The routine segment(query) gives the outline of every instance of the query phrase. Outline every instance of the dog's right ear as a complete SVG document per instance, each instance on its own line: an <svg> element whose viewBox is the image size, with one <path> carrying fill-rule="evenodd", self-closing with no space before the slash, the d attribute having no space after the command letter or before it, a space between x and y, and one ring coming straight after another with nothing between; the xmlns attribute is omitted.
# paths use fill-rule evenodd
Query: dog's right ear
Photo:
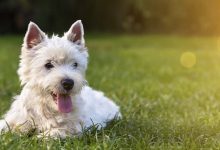
<svg viewBox="0 0 220 150"><path fill-rule="evenodd" d="M28 28L24 38L24 46L28 49L30 49L42 42L44 39L45 41L46 35L42 30L41 32L41 30L35 23L31 22L30 22L28 26Z"/></svg>
<svg viewBox="0 0 220 150"><path fill-rule="evenodd" d="M77 20L76 22L72 24L72 25L68 31L68 32L65 33L64 36L65 37L70 41L78 45L80 45L84 47L85 46L84 33L83 25L81 21L82 20Z"/></svg>

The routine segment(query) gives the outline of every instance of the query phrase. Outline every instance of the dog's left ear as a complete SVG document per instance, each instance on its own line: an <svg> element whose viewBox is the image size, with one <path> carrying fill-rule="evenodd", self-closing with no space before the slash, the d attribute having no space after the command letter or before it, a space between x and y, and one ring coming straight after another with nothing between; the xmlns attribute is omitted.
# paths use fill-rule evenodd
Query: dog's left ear
<svg viewBox="0 0 220 150"><path fill-rule="evenodd" d="M84 33L83 25L81 21L82 20L80 20L76 21L75 23L73 23L68 32L67 32L63 35L70 41L78 45L80 45L84 47L85 46Z"/></svg>
<svg viewBox="0 0 220 150"><path fill-rule="evenodd" d="M24 38L24 46L29 49L30 49L42 42L44 39L45 41L46 35L42 30L41 32L41 29L35 24L36 23L30 22L28 26L28 28Z"/></svg>

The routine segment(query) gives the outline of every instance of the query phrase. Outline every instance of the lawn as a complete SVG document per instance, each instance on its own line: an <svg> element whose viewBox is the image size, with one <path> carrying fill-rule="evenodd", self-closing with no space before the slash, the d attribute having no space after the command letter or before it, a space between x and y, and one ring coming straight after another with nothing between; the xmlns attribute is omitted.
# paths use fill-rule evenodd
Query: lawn
<svg viewBox="0 0 220 150"><path fill-rule="evenodd" d="M87 78L91 86L106 93L106 95L114 99L117 104L121 106L123 117L121 121L111 123L108 127L100 131L95 130L91 133L85 132L83 136L78 138L62 140L38 140L35 135L31 136L26 135L20 136L12 133L8 133L0 136L0 145L1 149L74 149L117 149L121 148L140 149L187 149L210 148L218 149L220 146L220 42L218 38L194 37L162 36L155 36L151 35L147 36L103 35L90 35L86 37L90 55L90 61L89 68L87 72ZM0 39L0 115L4 114L9 107L11 102L11 97L17 94L21 89L16 72L20 50L22 42L22 36L2 36ZM180 60L182 55L186 52L190 52L196 59L196 63L191 67L184 67ZM192 61L186 58L185 63Z"/></svg>

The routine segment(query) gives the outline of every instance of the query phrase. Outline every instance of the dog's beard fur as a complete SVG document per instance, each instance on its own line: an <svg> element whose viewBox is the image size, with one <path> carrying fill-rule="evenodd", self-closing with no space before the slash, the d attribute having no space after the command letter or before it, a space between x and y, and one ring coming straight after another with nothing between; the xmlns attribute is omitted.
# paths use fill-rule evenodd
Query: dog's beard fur
<svg viewBox="0 0 220 150"><path fill-rule="evenodd" d="M46 107L43 109L48 109L48 111L59 111L58 108L56 99L57 99L56 95L66 95L70 96L72 101L74 101L74 96L78 94L86 83L84 76L87 66L87 59L88 55L87 50L84 45L83 33L82 28L81 22L76 22L64 36L60 38L60 37L53 35L52 38L48 38L46 34L41 31L38 26L33 23L30 23L28 30L24 39L22 50L21 58L19 67L18 72L22 84L30 89L32 89L31 92L43 97L41 104ZM73 88L69 91L65 90L60 82L65 79L70 79L75 82ZM53 67L48 69L44 66L48 63L52 63ZM77 62L77 66L73 65ZM79 39L74 39L75 36Z"/></svg>

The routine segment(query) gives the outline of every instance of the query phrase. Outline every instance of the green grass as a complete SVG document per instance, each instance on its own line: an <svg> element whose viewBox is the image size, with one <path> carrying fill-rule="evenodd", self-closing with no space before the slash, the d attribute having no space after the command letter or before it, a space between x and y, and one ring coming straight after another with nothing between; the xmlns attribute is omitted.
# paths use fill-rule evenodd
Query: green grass
<svg viewBox="0 0 220 150"><path fill-rule="evenodd" d="M90 55L90 62L87 74L87 78L91 86L106 93L106 95L114 99L121 107L123 118L121 121L111 123L107 128L100 131L95 130L91 133L86 132L82 137L72 139L60 140L40 140L33 136L21 136L11 133L6 133L0 137L0 145L1 149L45 149L49 148L54 149L117 149L121 148L142 149L178 149L190 149L209 148L218 149L220 146L220 50L218 38L206 38L167 36L143 36L107 35L103 36L99 35L89 35L87 39ZM16 72L22 39L22 36L7 36L0 39L0 114L4 114L9 107L11 102L11 97L17 94L21 89ZM180 56L187 51L191 51L197 56L197 62L195 66L191 68L184 68L180 63Z"/></svg>

